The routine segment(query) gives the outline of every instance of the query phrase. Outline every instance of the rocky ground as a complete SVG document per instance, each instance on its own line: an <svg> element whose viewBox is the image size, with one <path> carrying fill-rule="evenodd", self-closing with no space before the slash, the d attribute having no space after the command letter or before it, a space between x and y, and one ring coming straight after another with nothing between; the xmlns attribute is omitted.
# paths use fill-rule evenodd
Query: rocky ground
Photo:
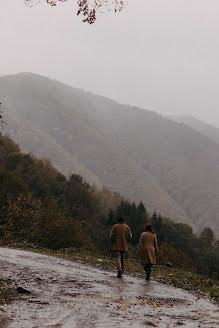
<svg viewBox="0 0 219 328"><path fill-rule="evenodd" d="M162 284L152 280L148 282L136 275L126 274L120 279L116 278L116 272L95 267L87 264L65 260L57 257L44 255L25 251L6 248L0 248L0 277L12 279L12 285L15 290L19 286L28 289L32 294L18 294L13 302L0 307L0 327L15 328L26 328L61 327L65 328L96 327L156 327L169 328L181 326L187 328L206 327L213 328L219 326L219 307L209 301L182 290Z"/></svg>

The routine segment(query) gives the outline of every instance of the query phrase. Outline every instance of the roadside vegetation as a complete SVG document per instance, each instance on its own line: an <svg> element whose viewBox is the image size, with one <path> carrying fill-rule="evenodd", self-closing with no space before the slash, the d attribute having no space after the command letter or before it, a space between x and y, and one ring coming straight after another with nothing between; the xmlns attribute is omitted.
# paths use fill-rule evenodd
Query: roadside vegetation
<svg viewBox="0 0 219 328"><path fill-rule="evenodd" d="M210 278L193 272L186 271L182 269L170 267L163 265L157 265L152 271L152 279L167 284L171 285L175 287L181 288L194 293L200 296L206 296L219 303L219 280L215 277ZM52 255L57 255L63 258L71 260L82 261L100 267L115 270L116 273L116 267L115 260L112 255L109 255L98 252L96 252L72 249L68 249L66 250L52 251L44 250L45 253ZM127 272L139 275L144 279L145 275L141 265L139 259L132 258L128 255L129 256L126 260L125 268L126 272Z"/></svg>
<svg viewBox="0 0 219 328"><path fill-rule="evenodd" d="M11 301L13 296L12 295L12 291L10 289L10 282L11 281L7 280L0 278L0 305L2 305Z"/></svg>

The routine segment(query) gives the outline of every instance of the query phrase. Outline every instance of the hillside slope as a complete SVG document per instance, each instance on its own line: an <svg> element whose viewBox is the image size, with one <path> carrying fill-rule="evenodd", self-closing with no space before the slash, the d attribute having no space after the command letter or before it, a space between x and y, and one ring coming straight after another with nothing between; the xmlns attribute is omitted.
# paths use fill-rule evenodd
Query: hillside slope
<svg viewBox="0 0 219 328"><path fill-rule="evenodd" d="M216 127L210 124L204 122L192 116L172 116L169 118L179 123L182 123L190 127L204 135L208 137L214 141L218 143L219 143L219 128Z"/></svg>
<svg viewBox="0 0 219 328"><path fill-rule="evenodd" d="M54 165L65 173L76 171L98 185L104 184L110 188L123 194L136 201L143 200L150 211L155 209L163 214L179 220L186 221L201 229L206 225L210 225L213 229L218 231L219 195L219 146L208 138L188 127L171 121L155 113L128 106L121 105L112 100L72 88L56 81L32 74L27 73L0 78L0 97L7 114L8 127L7 132L20 144L22 149L33 152L38 156L51 158Z"/></svg>
<svg viewBox="0 0 219 328"><path fill-rule="evenodd" d="M71 88L57 82L31 74L18 74L20 75L0 78L1 99L7 113L6 119L8 123L7 132L12 138L18 142L23 150L32 152L38 156L50 158L55 166L66 173L66 168L72 172L78 172L90 181L99 185L103 184L115 191L117 191L130 198L137 201L144 200L150 210L156 209L167 215L186 221L186 216L184 212L177 204L157 183L155 179L132 158L128 156L117 143L113 135L106 135L104 131L98 128L94 120L90 119L85 110L93 110L89 98L85 98L85 93ZM63 162L57 161L58 156L54 149L55 144ZM73 164L70 168L67 160L70 155Z"/></svg>

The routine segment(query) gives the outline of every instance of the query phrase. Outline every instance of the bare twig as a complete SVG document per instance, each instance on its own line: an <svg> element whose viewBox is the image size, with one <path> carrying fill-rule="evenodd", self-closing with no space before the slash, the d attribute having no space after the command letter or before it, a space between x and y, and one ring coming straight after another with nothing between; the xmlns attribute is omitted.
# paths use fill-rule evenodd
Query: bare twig
<svg viewBox="0 0 219 328"><path fill-rule="evenodd" d="M97 12L112 11L112 9L115 13L120 12L121 12L124 7L125 7L127 0L24 0L27 5L29 6L33 6L41 3L46 3L51 6L54 7L61 3L73 1L71 2L77 2L77 15L82 15L83 17L82 21L91 24L95 23L96 19L96 16Z"/></svg>

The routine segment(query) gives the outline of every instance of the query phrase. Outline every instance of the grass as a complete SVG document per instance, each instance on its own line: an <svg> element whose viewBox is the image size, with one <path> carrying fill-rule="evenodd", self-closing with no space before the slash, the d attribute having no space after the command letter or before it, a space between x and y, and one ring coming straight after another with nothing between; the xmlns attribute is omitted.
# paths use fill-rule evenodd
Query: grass
<svg viewBox="0 0 219 328"><path fill-rule="evenodd" d="M191 272L185 271L181 269L174 268L170 268L162 265L157 265L152 271L152 277L157 281L195 293L205 297L206 296L219 303L219 282L217 279L211 278ZM116 269L115 260L112 256L108 256L97 252L79 251L72 249L53 252L51 252L51 255L54 254L70 260L79 260L97 266L109 269ZM127 258L125 264L125 268L127 272L134 273L142 276L145 275L139 260Z"/></svg>
<svg viewBox="0 0 219 328"><path fill-rule="evenodd" d="M6 303L9 303L11 301L12 297L12 293L9 287L10 283L9 280L0 279L0 305L2 305Z"/></svg>
<svg viewBox="0 0 219 328"><path fill-rule="evenodd" d="M185 271L181 269L174 268L168 267L161 265L157 265L152 271L152 277L157 281L192 292L199 295L199 296L208 297L215 302L219 304L219 280L215 278L211 278L191 272ZM48 255L53 255L70 260L83 262L107 269L116 269L115 259L110 255L98 252L99 251L91 251L82 249L80 250L72 248L59 250L57 251L45 249L38 248L33 250ZM144 273L141 265L139 260L133 258L127 257L125 264L125 270L130 273L139 275L143 277Z"/></svg>
<svg viewBox="0 0 219 328"><path fill-rule="evenodd" d="M191 272L185 271L181 269L173 268L169 268L165 266L157 266L155 270L154 275L156 280L176 287L184 289L188 291L193 292L202 296L208 296L217 303L219 303L219 282L217 279L211 278Z"/></svg>

